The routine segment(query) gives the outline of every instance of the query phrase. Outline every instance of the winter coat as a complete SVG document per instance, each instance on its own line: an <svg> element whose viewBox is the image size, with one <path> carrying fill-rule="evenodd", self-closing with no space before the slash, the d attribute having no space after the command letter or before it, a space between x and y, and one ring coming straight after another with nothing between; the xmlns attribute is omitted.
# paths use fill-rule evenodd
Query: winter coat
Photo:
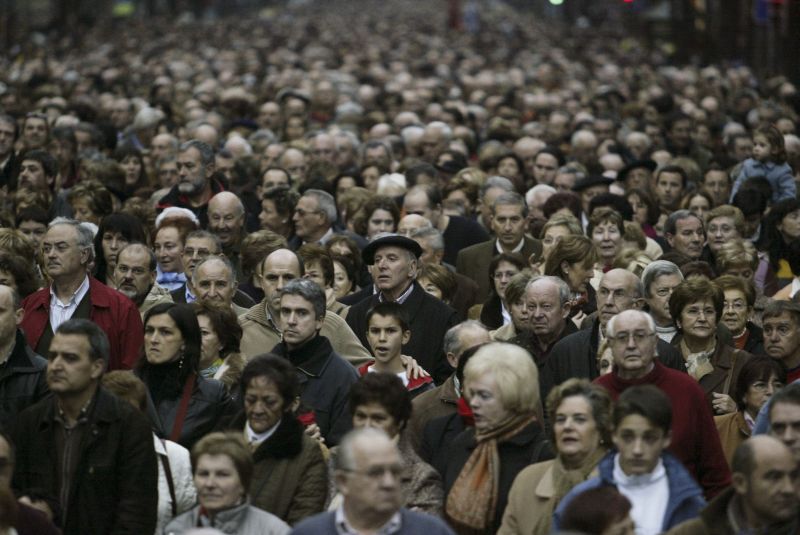
<svg viewBox="0 0 800 535"><path fill-rule="evenodd" d="M9 429L19 413L26 408L34 404L49 395L49 391L45 377L47 362L42 356L38 355L29 347L22 331L17 329L15 337L15 345L5 365L0 368L0 429Z"/></svg>
<svg viewBox="0 0 800 535"><path fill-rule="evenodd" d="M169 521L176 516L189 510L196 504L197 494L193 479L193 475L189 451L175 442L159 439L154 433L153 438L154 447L158 460L158 514L156 535L160 535ZM173 498L167 478L165 464L169 466L174 492L174 502L175 514L173 514Z"/></svg>
<svg viewBox="0 0 800 535"><path fill-rule="evenodd" d="M290 531L290 527L284 522L275 516L250 505L245 503L230 509L217 513L208 527L218 530L227 535L287 535ZM199 519L201 506L198 505L189 511L173 519L164 530L164 535L181 535L203 525Z"/></svg>

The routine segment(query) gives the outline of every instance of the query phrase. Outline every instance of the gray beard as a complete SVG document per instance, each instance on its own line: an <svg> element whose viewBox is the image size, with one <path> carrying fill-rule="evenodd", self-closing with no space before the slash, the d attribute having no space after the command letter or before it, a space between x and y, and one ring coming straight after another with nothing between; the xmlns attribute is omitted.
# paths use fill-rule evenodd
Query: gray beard
<svg viewBox="0 0 800 535"><path fill-rule="evenodd" d="M184 182L180 182L178 185L178 191L181 193L190 195L196 192L197 190L196 186L192 183Z"/></svg>

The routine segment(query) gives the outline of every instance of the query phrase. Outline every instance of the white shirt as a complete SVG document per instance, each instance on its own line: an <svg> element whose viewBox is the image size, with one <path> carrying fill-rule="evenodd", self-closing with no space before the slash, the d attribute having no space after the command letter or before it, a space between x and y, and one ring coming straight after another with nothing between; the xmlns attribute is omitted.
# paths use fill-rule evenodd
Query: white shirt
<svg viewBox="0 0 800 535"><path fill-rule="evenodd" d="M83 281L66 303L60 301L57 297L53 286L50 287L50 324L54 334L60 325L71 318L78 306L89 290L89 279L86 275Z"/></svg>
<svg viewBox="0 0 800 535"><path fill-rule="evenodd" d="M525 241L524 237L519 241L518 245L513 248L510 252L516 253L520 253L522 251ZM503 253L504 251L499 241L500 240L496 240L496 249L498 253Z"/></svg>
<svg viewBox="0 0 800 535"><path fill-rule="evenodd" d="M629 499L632 505L630 516L634 522L636 535L654 535L662 533L662 527L669 500L669 487L667 475L661 458L652 472L638 476L628 476L621 468L619 462L619 454L615 454L613 476L619 492Z"/></svg>
<svg viewBox="0 0 800 535"><path fill-rule="evenodd" d="M282 421L280 419L276 424L266 431L262 433L258 433L254 432L247 421L245 428L245 433L247 437L248 441L251 445L255 445L260 444L272 436Z"/></svg>

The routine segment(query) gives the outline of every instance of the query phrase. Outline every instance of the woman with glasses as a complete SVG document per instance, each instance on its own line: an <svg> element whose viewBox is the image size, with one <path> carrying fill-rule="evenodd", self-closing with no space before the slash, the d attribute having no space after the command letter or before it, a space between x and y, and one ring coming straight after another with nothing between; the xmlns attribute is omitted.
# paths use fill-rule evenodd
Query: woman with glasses
<svg viewBox="0 0 800 535"><path fill-rule="evenodd" d="M714 280L714 283L722 289L724 294L724 301L722 322L731 333L735 348L743 350L754 355L764 355L764 343L763 330L751 320L755 312L754 307L756 300L756 291L752 282L741 277L730 275L722 275Z"/></svg>
<svg viewBox="0 0 800 535"><path fill-rule="evenodd" d="M525 259L519 253L501 253L494 256L489 265L488 274L491 290L488 300L482 304L471 307L468 313L469 319L479 319L490 330L498 329L511 321L511 314L505 300L505 289L512 278L527 267Z"/></svg>

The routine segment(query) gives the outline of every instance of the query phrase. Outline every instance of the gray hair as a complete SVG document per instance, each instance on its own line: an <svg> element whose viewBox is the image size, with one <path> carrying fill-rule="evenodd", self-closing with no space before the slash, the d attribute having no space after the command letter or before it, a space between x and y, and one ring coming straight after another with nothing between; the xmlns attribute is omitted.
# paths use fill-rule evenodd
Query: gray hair
<svg viewBox="0 0 800 535"><path fill-rule="evenodd" d="M701 218L692 212L686 209L682 209L672 212L669 216L664 225L664 233L667 234L675 235L677 223L679 221L693 217L700 221L702 229L705 228Z"/></svg>
<svg viewBox="0 0 800 535"><path fill-rule="evenodd" d="M317 189L308 189L303 194L304 197L313 197L318 202L318 209L324 213L329 223L331 224L335 222L337 218L337 210L334 197L330 193Z"/></svg>
<svg viewBox="0 0 800 535"><path fill-rule="evenodd" d="M204 142L196 139L192 139L180 145L178 153L182 153L185 152L192 148L196 149L201 154L201 165L206 166L214 163L215 159L214 149L211 146Z"/></svg>
<svg viewBox="0 0 800 535"><path fill-rule="evenodd" d="M486 326L478 320L466 320L452 327L446 331L443 341L443 349L446 354L451 353L457 355L461 353L463 348L461 347L460 340L460 335L464 330L479 329L486 331L488 333Z"/></svg>
<svg viewBox="0 0 800 535"><path fill-rule="evenodd" d="M237 280L236 270L230 260L225 255L210 255L198 263L195 267L192 273L192 283L196 285L197 283L198 272L201 266L212 261L218 261L224 264L230 274L228 279L231 284L235 284Z"/></svg>
<svg viewBox="0 0 800 535"><path fill-rule="evenodd" d="M641 275L641 280L643 288L643 293L645 297L652 297L650 293L650 285L658 278L665 275L677 275L682 281L684 277L678 266L670 261L662 260L656 260L646 266Z"/></svg>
<svg viewBox="0 0 800 535"><path fill-rule="evenodd" d="M559 296L560 304L562 307L570 301L571 297L571 291L568 284L562 279L558 277L545 275L541 275L539 276L535 276L530 279L526 286L526 292L535 283L541 281L549 281L557 286Z"/></svg>
<svg viewBox="0 0 800 535"><path fill-rule="evenodd" d="M117 256L118 260L122 253L129 249L133 250L138 249L146 252L148 259L148 266L150 271L155 271L157 268L157 259L155 254L153 250L146 245L140 242L132 242L122 248L119 252Z"/></svg>
<svg viewBox="0 0 800 535"><path fill-rule="evenodd" d="M333 466L334 470L343 471L351 471L355 469L354 448L354 444L359 441L363 441L370 444L376 442L382 438L390 442L390 439L384 431L371 427L364 427L366 428L355 429L347 433L342 439L339 444L337 455L333 457Z"/></svg>
<svg viewBox="0 0 800 535"><path fill-rule="evenodd" d="M341 130L333 134L335 145L338 150L339 146L339 139L346 139L349 144L351 145L354 150L358 151L360 146L360 142L357 136L352 132L345 130Z"/></svg>
<svg viewBox="0 0 800 535"><path fill-rule="evenodd" d="M426 240L429 246L435 251L441 251L445 249L445 244L442 232L432 226L430 227L423 227L412 231L410 237L412 238L418 238Z"/></svg>
<svg viewBox="0 0 800 535"><path fill-rule="evenodd" d="M220 240L218 236L210 231L204 230L196 230L187 234L185 239L184 244L190 239L207 239L211 240L214 244L216 248L216 254L222 251L222 245Z"/></svg>
<svg viewBox="0 0 800 535"><path fill-rule="evenodd" d="M503 205L520 206L522 209L522 213L523 217L527 217L528 213L528 207L525 198L517 192L504 192L496 198L491 208L492 215L494 214L497 207Z"/></svg>
<svg viewBox="0 0 800 535"><path fill-rule="evenodd" d="M431 128L438 130L441 135L449 142L453 136L453 132L450 126L446 123L442 121L432 121L426 125L426 129Z"/></svg>
<svg viewBox="0 0 800 535"><path fill-rule="evenodd" d="M324 292L317 283L305 278L298 278L292 280L286 284L280 293L281 297L288 295L297 295L310 302L313 306L317 319L324 319L326 312L326 297Z"/></svg>
<svg viewBox="0 0 800 535"><path fill-rule="evenodd" d="M480 197L483 198L488 190L494 188L498 188L503 190L507 192L513 192L514 188L513 183L508 179L504 177L498 176L492 176L488 177L480 189Z"/></svg>
<svg viewBox="0 0 800 535"><path fill-rule="evenodd" d="M626 310L619 313L612 317L606 324L606 337L609 338L613 337L616 333L616 321L623 315L640 315L645 318L651 334L656 333L656 327L655 322L650 314L637 310L630 309L632 310Z"/></svg>
<svg viewBox="0 0 800 535"><path fill-rule="evenodd" d="M89 226L80 221L74 219L63 217L57 217L48 224L48 229L61 225L67 225L75 228L77 235L77 246L82 250L89 250L89 258L87 262L88 263L92 262L95 257L94 242L94 232Z"/></svg>
<svg viewBox="0 0 800 535"><path fill-rule="evenodd" d="M90 357L93 361L99 359L103 359L107 366L110 353L110 347L107 335L97 324L92 321L85 319L74 318L66 321L59 326L56 330L56 334L75 335L83 335L87 337L90 347Z"/></svg>

